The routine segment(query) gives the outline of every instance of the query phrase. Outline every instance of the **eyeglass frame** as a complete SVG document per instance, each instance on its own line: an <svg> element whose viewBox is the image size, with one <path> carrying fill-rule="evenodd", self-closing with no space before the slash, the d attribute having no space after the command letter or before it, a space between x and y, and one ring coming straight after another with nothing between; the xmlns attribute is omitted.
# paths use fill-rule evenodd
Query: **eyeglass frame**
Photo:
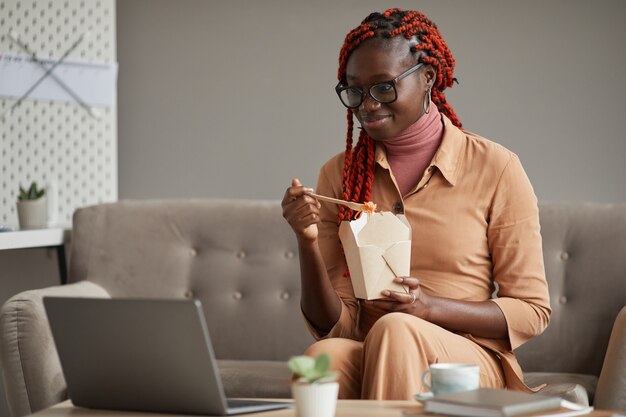
<svg viewBox="0 0 626 417"><path fill-rule="evenodd" d="M398 97L397 87L396 86L397 82L418 70L420 68L425 64L422 63L417 63L417 64L409 68L395 78L391 80L376 83L371 85L367 90L367 95L375 101L382 104L389 104L395 102ZM353 87L344 85L340 82L336 85L335 90L342 104L349 109L354 109L359 107L365 100L365 91L358 87ZM395 98L390 101L381 101L377 99L372 95L371 91L374 87L385 84L390 85L393 87ZM353 106L349 106L342 100L341 95L342 92L349 89L355 89L361 93L361 99L357 105Z"/></svg>

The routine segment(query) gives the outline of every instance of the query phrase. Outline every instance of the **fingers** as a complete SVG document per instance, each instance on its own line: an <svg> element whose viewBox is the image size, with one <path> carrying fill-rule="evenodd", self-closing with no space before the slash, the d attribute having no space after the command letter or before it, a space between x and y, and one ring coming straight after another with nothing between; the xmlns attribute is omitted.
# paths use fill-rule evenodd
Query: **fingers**
<svg viewBox="0 0 626 417"><path fill-rule="evenodd" d="M405 291L397 291L385 290L380 293L389 299L393 302L407 304L414 304L419 293L419 279L414 277L398 277L394 279L394 283L395 282L402 285L405 289Z"/></svg>
<svg viewBox="0 0 626 417"><path fill-rule="evenodd" d="M381 292L382 295L391 299L392 300L400 303L411 304L415 302L416 296L415 294L411 292L407 293L394 291L385 290Z"/></svg>
<svg viewBox="0 0 626 417"><path fill-rule="evenodd" d="M314 198L309 195L313 190L302 185L299 180L294 178L291 183L291 187L286 190L282 203L283 212L283 216L288 222L297 234L307 234L307 228L312 225L319 223L319 211L321 204Z"/></svg>
<svg viewBox="0 0 626 417"><path fill-rule="evenodd" d="M304 187L296 177L292 181L292 186L287 189L281 204L283 208L283 214L285 218L288 211L292 211L300 209L306 205L310 205L312 210L314 206L318 211L321 207L321 204L314 198L308 195L314 191L312 188Z"/></svg>
<svg viewBox="0 0 626 417"><path fill-rule="evenodd" d="M282 203L283 207L288 204L292 202L297 200L298 198L313 192L314 190L311 188L304 187L297 178L294 178L291 183L292 185L286 191ZM309 202L313 201L317 205L317 201L311 197L310 198Z"/></svg>
<svg viewBox="0 0 626 417"><path fill-rule="evenodd" d="M300 205L296 206L295 204L285 211L285 216L291 225L300 225L307 226L319 222L319 209L316 204L307 203L309 204Z"/></svg>
<svg viewBox="0 0 626 417"><path fill-rule="evenodd" d="M394 282L398 283L405 286L409 287L409 289L417 289L419 286L419 280L418 278L410 277L398 277L394 279Z"/></svg>
<svg viewBox="0 0 626 417"><path fill-rule="evenodd" d="M369 300L365 300L361 301L365 304L375 305L377 309L389 312L409 312L415 308L415 304L411 303L412 296L408 295L405 300L399 301L391 297L381 299Z"/></svg>
<svg viewBox="0 0 626 417"><path fill-rule="evenodd" d="M288 203L283 206L283 217L291 223L298 222L309 217L316 222L319 218L319 207L316 200L308 196L304 196Z"/></svg>

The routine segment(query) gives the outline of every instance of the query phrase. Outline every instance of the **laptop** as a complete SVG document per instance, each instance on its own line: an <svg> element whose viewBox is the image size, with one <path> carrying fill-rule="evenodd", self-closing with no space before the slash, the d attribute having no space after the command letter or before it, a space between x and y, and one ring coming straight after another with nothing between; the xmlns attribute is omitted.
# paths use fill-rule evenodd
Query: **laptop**
<svg viewBox="0 0 626 417"><path fill-rule="evenodd" d="M68 388L68 394L74 406L102 409L212 415L233 415L290 407L288 402L236 399L226 399L200 300L114 299L44 297L43 301Z"/></svg>

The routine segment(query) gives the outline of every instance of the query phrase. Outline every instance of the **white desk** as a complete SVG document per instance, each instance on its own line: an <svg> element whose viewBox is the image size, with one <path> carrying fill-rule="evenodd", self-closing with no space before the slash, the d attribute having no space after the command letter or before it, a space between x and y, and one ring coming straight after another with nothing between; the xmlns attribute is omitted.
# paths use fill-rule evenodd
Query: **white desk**
<svg viewBox="0 0 626 417"><path fill-rule="evenodd" d="M67 271L65 251L65 243L69 240L70 232L70 228L60 227L51 227L43 229L15 230L17 231L0 232L0 250L7 250L31 248L52 248L56 249L61 284L67 283Z"/></svg>

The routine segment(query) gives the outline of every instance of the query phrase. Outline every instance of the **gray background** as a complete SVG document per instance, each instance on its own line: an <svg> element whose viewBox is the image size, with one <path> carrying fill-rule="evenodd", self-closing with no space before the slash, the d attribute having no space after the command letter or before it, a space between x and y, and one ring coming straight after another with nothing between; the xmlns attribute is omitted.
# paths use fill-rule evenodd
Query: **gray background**
<svg viewBox="0 0 626 417"><path fill-rule="evenodd" d="M306 185L314 185L322 162L343 149L345 138L345 113L334 95L338 53L346 33L370 12L390 7L419 8L437 23L457 60L456 76L461 83L448 92L448 98L467 129L500 143L519 154L540 200L626 202L626 143L621 127L626 117L626 24L626 2L620 0L572 1L431 0L427 1L294 1L124 0L118 2L119 115L119 198L215 197L280 199L292 176L300 177ZM56 256L48 249L0 251L0 296L3 300L24 289L57 284ZM8 415L0 403L0 415Z"/></svg>
<svg viewBox="0 0 626 417"><path fill-rule="evenodd" d="M626 46L626 2L622 1L413 1L207 1L136 0L118 2L119 114L119 192L121 198L190 197L280 198L291 177L298 176L308 185L315 185L320 165L345 147L345 113L334 93L338 53L346 33L370 12L390 7L419 8L437 24L456 58L459 85L449 90L448 98L467 129L507 146L519 155L540 200L626 201L626 142L621 128L626 112Z"/></svg>

